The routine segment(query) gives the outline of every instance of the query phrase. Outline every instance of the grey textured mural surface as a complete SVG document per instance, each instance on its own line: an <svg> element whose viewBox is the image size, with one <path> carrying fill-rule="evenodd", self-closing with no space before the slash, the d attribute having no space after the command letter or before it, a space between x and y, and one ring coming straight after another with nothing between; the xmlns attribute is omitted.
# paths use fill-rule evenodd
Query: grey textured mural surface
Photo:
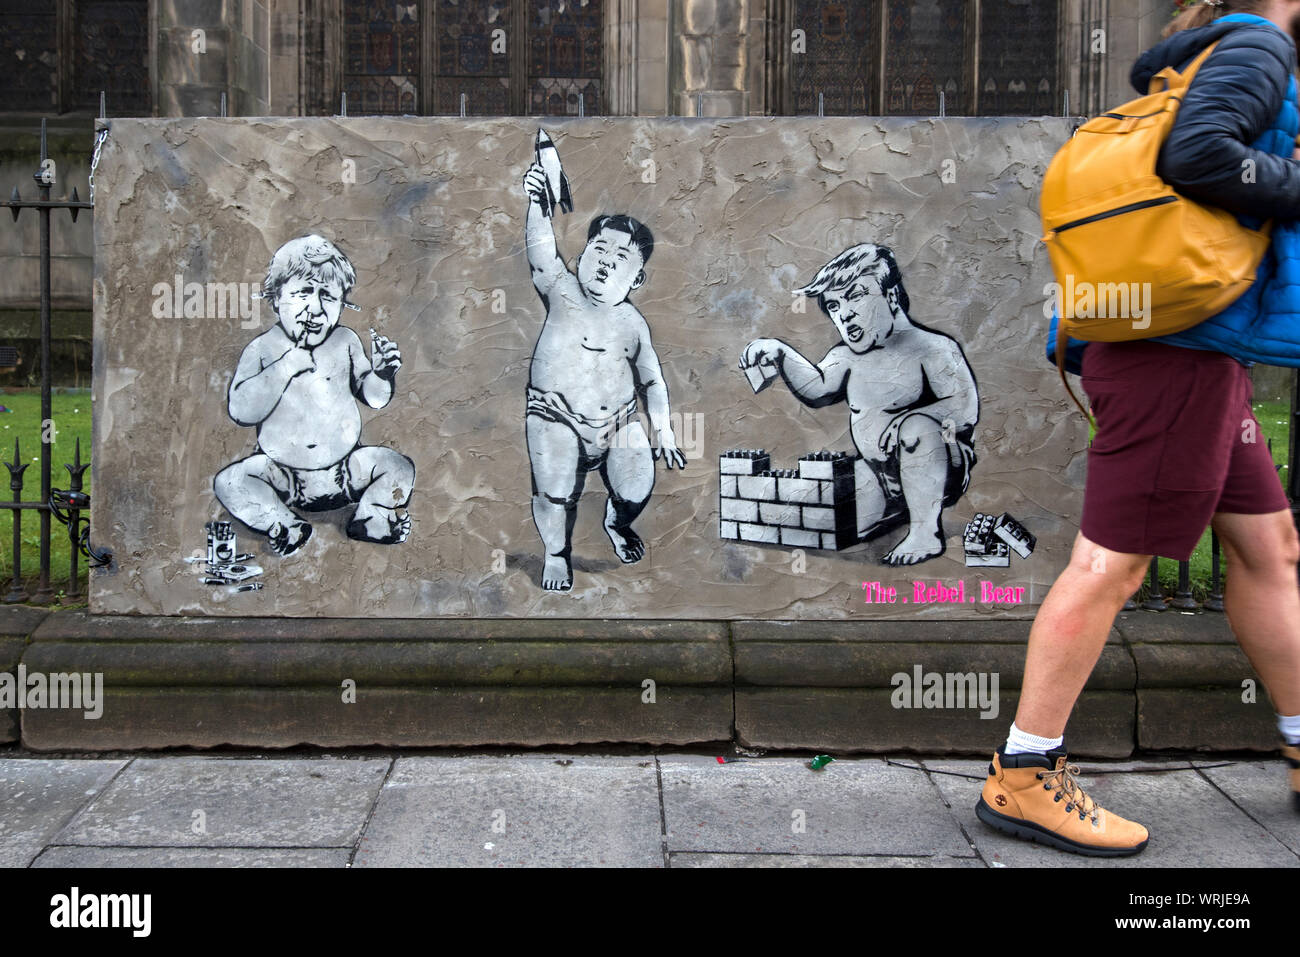
<svg viewBox="0 0 1300 957"><path fill-rule="evenodd" d="M1037 182L1068 130L1060 119L593 119L564 121L356 118L114 120L96 179L94 540L115 551L115 568L91 576L95 613L422 617L871 618L1029 616L1065 562L1078 523L1086 430L1041 354L1048 265L1038 240Z"/></svg>

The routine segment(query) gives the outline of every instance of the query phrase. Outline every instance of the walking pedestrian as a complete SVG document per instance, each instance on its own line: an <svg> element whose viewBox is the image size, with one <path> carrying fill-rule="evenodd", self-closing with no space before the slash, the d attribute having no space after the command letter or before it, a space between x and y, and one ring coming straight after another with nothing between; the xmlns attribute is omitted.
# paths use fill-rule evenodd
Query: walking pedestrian
<svg viewBox="0 0 1300 957"><path fill-rule="evenodd" d="M1269 357L1270 342L1261 340L1254 323L1265 292L1259 277L1250 292L1226 311L1180 334L1118 343L1072 343L1071 352L1095 417L1096 435L1090 448L1081 526L1068 565L1053 585L1032 624L1020 701L1007 741L994 755L976 810L981 821L1008 834L1088 856L1123 856L1139 853L1149 844L1148 828L1103 809L1082 789L1063 743L1067 719L1101 653L1116 614L1142 583L1153 554L1186 561L1209 523L1218 534L1228 559L1224 606L1233 633L1267 688L1278 715L1296 808L1300 812L1300 545L1286 497L1253 415L1249 363L1240 357ZM1137 60L1130 77L1139 94L1147 94L1153 76L1168 65L1180 70L1213 43L1218 43L1193 80L1160 156L1158 174L1184 195L1258 221L1300 219L1300 176L1295 37L1300 34L1300 0L1203 0L1186 8L1167 28L1165 38ZM1277 271L1277 237L1259 276ZM1300 351L1300 331L1288 351Z"/></svg>

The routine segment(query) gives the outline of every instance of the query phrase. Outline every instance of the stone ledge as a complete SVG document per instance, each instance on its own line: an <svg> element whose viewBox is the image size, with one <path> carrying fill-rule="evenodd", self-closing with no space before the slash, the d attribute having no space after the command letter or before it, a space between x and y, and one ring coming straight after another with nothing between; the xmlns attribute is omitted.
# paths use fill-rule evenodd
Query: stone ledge
<svg viewBox="0 0 1300 957"><path fill-rule="evenodd" d="M1137 670L1139 688L1213 688L1234 687L1241 691L1243 679L1252 679L1260 686L1259 679L1246 656L1237 645L1203 644L1176 644L1172 643L1150 644L1134 642L1130 647Z"/></svg>
<svg viewBox="0 0 1300 957"><path fill-rule="evenodd" d="M45 609L18 605L0 606L0 672L15 674L17 666L28 644L31 634L50 613ZM18 741L20 737L20 711L15 708L2 708L0 712L0 744Z"/></svg>
<svg viewBox="0 0 1300 957"><path fill-rule="evenodd" d="M1240 689L1145 689L1138 692L1138 746L1145 750L1233 751L1240 750L1276 752L1281 744L1272 708L1260 685L1255 704L1243 703Z"/></svg>
<svg viewBox="0 0 1300 957"><path fill-rule="evenodd" d="M21 740L37 749L81 749L242 746L536 746L609 742L689 744L732 739L754 747L876 752L983 753L1006 730L1022 675L1029 621L743 622L556 620L199 619L104 616L0 606L0 670L13 671L20 658L33 671L104 672L107 711L98 722L54 710L23 713ZM1241 703L1241 679L1254 676L1221 615L1176 616L1134 613L1120 617L1070 725L1070 748L1081 755L1120 757L1134 749L1272 750L1278 742L1262 685L1255 706ZM980 719L977 710L928 711L892 708L891 677L919 665L931 673L998 672L999 718ZM0 740L18 739L18 714L0 712ZM358 705L341 705L341 682L357 682ZM641 705L641 682L654 679L658 704Z"/></svg>
<svg viewBox="0 0 1300 957"><path fill-rule="evenodd" d="M1138 610L1130 612L1121 612L1117 617L1114 627L1127 642L1157 644L1235 644L1235 639L1229 627L1226 614L1213 612L1199 612L1188 615L1171 609L1163 612L1150 612Z"/></svg>
<svg viewBox="0 0 1300 957"><path fill-rule="evenodd" d="M145 642L124 639L108 642L38 640L32 644L23 660L29 669L47 672L102 672L107 687L175 687L198 686L285 687L338 684L349 678L360 688L427 685L521 687L625 685L640 692L642 680L651 679L660 684L731 687L732 659L724 638L696 641L670 640L547 641L535 640L344 640L337 637L332 640L269 641L243 642L235 640Z"/></svg>
<svg viewBox="0 0 1300 957"><path fill-rule="evenodd" d="M915 618L904 620L783 621L763 620L731 621L732 636L738 647L743 643L752 641L797 643L806 642L883 642L905 643L914 641L965 643L1017 643L1025 645L1033 619L1003 619L987 621L949 620L920 615ZM1113 631L1109 640L1118 643L1120 637ZM924 637L917 636L923 629Z"/></svg>
<svg viewBox="0 0 1300 957"><path fill-rule="evenodd" d="M444 641L521 641L570 640L686 642L716 641L725 644L728 634L726 622L618 619L480 619L278 618L204 618L169 616L92 615L82 611L69 611L50 616L32 635L35 642L52 640L95 642L136 641L333 641L337 640Z"/></svg>
<svg viewBox="0 0 1300 957"><path fill-rule="evenodd" d="M531 747L622 742L662 746L727 741L732 738L732 694L729 688L682 688L658 685L654 704L643 703L641 688L452 688L424 687L359 689L355 704L343 704L338 686L315 688L152 688L106 689L103 716L92 721L70 710L26 710L22 717L22 742L33 750L127 750L178 747L234 747L275 748L299 746L472 747L495 745Z"/></svg>
<svg viewBox="0 0 1300 957"><path fill-rule="evenodd" d="M895 709L888 689L765 688L759 689L736 689L736 736L742 746L775 749L809 749L842 753L937 753L989 755L1003 742L1015 708L1015 695L1000 695L997 718L981 719L978 709ZM1071 718L1068 740L1072 755L1121 758L1133 753L1135 737L1133 694L1114 691L1084 691Z"/></svg>
<svg viewBox="0 0 1300 957"><path fill-rule="evenodd" d="M1025 643L1003 643L939 642L928 633L923 641L819 641L801 640L767 641L749 640L735 643L735 675L738 689L745 686L847 688L892 688L892 676L900 672L911 676L917 664L926 672L951 673L998 673L1000 689L1020 688L1023 679ZM1086 687L1093 690L1133 691L1139 674L1127 649L1112 642L1103 649L1102 656Z"/></svg>

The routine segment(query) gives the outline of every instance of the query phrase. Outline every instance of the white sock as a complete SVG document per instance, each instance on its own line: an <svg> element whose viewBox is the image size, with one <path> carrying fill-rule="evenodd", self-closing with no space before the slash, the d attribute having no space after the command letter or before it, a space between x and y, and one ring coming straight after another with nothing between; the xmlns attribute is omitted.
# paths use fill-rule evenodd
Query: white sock
<svg viewBox="0 0 1300 957"><path fill-rule="evenodd" d="M1300 745L1300 715L1286 716L1279 714L1277 716L1279 730L1289 745Z"/></svg>
<svg viewBox="0 0 1300 957"><path fill-rule="evenodd" d="M1041 737L1026 733L1020 729L1013 723L1003 753L1009 755L1028 753L1037 753L1044 754L1051 749L1060 747L1063 742L1063 737L1051 738Z"/></svg>

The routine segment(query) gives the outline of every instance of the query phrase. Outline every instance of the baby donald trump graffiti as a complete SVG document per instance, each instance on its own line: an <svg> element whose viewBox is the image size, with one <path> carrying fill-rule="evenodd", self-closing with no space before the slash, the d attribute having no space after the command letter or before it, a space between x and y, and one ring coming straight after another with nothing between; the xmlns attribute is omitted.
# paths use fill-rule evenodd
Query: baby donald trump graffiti
<svg viewBox="0 0 1300 957"><path fill-rule="evenodd" d="M667 387L645 318L627 297L646 281L645 267L655 245L650 229L627 215L600 215L590 222L587 243L572 273L560 257L550 216L554 206L545 168L539 161L525 175L527 256L533 282L547 313L531 359L526 404L526 438L532 476L532 514L545 551L541 582L544 590L569 591L573 584L571 549L578 504L588 473L597 469L607 490L603 526L618 558L625 564L642 560L646 545L631 526L649 501L655 479L655 459L662 457L667 468L686 466L671 425ZM655 441L652 445L637 415L637 394L644 395Z"/></svg>
<svg viewBox="0 0 1300 957"><path fill-rule="evenodd" d="M809 284L794 292L816 299L842 339L816 364L779 339L761 339L748 343L739 362L742 369L760 369L758 380L765 385L779 374L798 400L815 409L844 401L850 410L850 432L860 457L855 464L857 535L864 541L906 524L906 534L882 559L888 565L912 565L937 556L945 550L941 511L964 495L975 460L973 434L980 410L976 381L960 345L950 337L914 323L908 316L910 305L893 252L886 247L862 243L843 252L821 268Z"/></svg>
<svg viewBox="0 0 1300 957"><path fill-rule="evenodd" d="M355 504L346 528L349 538L386 545L403 542L410 532L410 517L405 512L416 474L411 460L390 448L360 445L362 425L357 399L378 410L390 402L401 359L396 343L371 331L371 352L368 357L356 332L338 322L347 297L356 280L354 267L333 242L315 234L287 242L274 253L263 286L263 297L271 302L277 322L244 347L229 389L228 412L236 423L257 428L257 448L253 454L224 468L213 480L216 497L231 515L255 531L267 535L272 549L284 557L304 547L313 528L299 513L332 510Z"/></svg>

